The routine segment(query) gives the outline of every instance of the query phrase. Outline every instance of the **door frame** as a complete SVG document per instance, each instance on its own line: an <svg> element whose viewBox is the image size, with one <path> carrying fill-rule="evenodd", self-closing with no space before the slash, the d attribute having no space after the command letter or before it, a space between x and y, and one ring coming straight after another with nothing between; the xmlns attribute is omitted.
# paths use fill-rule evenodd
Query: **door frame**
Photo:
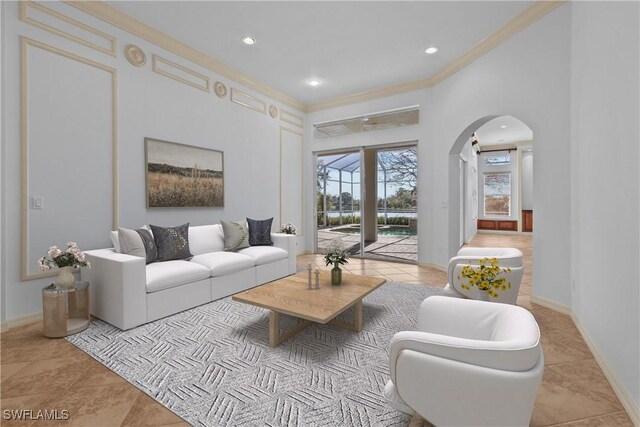
<svg viewBox="0 0 640 427"><path fill-rule="evenodd" d="M402 141L396 142L364 145L324 150L312 150L313 164L312 174L313 172L312 182L317 182L317 166L318 156L353 153L360 152L361 171L360 182L361 187L360 190L361 200L360 207L361 231L364 226L363 205L362 201L365 195L366 189L362 184L366 171L365 169L364 158L365 149L387 150L397 148L406 148L415 147L417 153L419 144L419 140L414 140ZM318 212L317 205L316 186L314 185L313 189L314 193L313 198L313 228L313 249L314 253L318 253L318 228L317 219ZM359 255L352 255L357 258L366 258L364 248L365 248L364 233L360 232L360 251Z"/></svg>

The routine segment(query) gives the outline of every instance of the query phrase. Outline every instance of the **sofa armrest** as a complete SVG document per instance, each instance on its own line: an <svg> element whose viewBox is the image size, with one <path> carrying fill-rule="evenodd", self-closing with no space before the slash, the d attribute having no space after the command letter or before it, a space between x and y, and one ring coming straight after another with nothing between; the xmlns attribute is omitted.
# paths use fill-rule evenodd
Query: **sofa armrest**
<svg viewBox="0 0 640 427"><path fill-rule="evenodd" d="M417 331L403 331L395 334L391 340L390 365L391 379L395 382L397 362L403 350L412 350L417 352L473 365L496 369L503 369L503 360L504 347L502 343L494 341L469 339Z"/></svg>
<svg viewBox="0 0 640 427"><path fill-rule="evenodd" d="M87 261L91 263L91 269L81 269L81 279L89 282L91 314L123 330L138 326L147 322L146 279L146 264L144 258L117 253L112 249L85 251Z"/></svg>
<svg viewBox="0 0 640 427"><path fill-rule="evenodd" d="M295 235L280 233L271 233L271 238L274 244L274 246L282 249L288 252L289 270L289 274L296 274L296 268L297 246L296 242L298 237Z"/></svg>
<svg viewBox="0 0 640 427"><path fill-rule="evenodd" d="M396 392L401 400L409 407L436 425L457 426L528 426L536 397L536 392L543 376L544 360L541 352L537 363L529 370L521 372L512 372L471 365L458 361L435 356L412 350L405 350L398 359L394 383ZM490 396L487 400L478 396Z"/></svg>

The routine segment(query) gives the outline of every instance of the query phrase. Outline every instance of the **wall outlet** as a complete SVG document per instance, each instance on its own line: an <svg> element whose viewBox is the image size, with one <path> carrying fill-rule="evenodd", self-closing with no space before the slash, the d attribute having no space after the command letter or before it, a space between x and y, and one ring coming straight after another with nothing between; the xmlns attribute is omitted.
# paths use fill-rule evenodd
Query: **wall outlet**
<svg viewBox="0 0 640 427"><path fill-rule="evenodd" d="M32 209L35 209L40 210L44 208L44 198L41 196L33 196L32 199Z"/></svg>

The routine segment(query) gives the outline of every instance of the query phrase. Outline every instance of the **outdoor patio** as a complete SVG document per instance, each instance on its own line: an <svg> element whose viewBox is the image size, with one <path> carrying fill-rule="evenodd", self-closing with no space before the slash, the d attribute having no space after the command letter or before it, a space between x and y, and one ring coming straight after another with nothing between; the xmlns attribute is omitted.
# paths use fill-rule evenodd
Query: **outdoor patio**
<svg viewBox="0 0 640 427"><path fill-rule="evenodd" d="M395 236L387 235L378 235L378 241L365 244L365 255L367 258L401 262L417 262L417 235L399 235ZM348 250L352 256L360 253L360 234L349 234L331 229L322 229L318 231L318 250L321 254L328 247L332 240L339 239Z"/></svg>

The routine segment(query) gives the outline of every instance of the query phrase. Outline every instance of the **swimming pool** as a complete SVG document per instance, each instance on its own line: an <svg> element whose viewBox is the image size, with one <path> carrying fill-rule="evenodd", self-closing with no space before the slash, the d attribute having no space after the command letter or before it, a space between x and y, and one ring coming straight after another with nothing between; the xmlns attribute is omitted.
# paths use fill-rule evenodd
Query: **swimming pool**
<svg viewBox="0 0 640 427"><path fill-rule="evenodd" d="M417 234L416 230L412 230L407 227L390 226L384 227L378 227L378 235L387 236L412 236ZM359 234L360 232L359 227L344 227L342 228L337 228L331 229L331 231L338 232L346 234Z"/></svg>

